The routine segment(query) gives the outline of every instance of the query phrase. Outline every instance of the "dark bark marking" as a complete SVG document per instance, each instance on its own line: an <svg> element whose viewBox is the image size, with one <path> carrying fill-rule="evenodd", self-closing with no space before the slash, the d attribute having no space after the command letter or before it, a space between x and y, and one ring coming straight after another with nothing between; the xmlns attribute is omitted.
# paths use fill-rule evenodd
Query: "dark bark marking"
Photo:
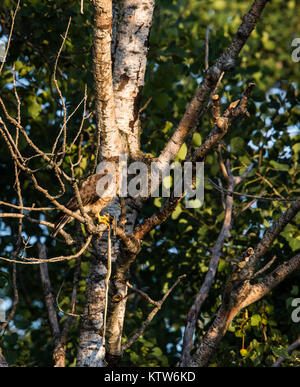
<svg viewBox="0 0 300 387"><path fill-rule="evenodd" d="M130 78L129 77L126 73L123 73L120 78L120 83L118 89L118 91L122 91L124 89L128 82Z"/></svg>
<svg viewBox="0 0 300 387"><path fill-rule="evenodd" d="M141 101L142 93L143 86L139 86L138 92L135 97L134 101L133 118L134 119L129 122L129 126L131 129L133 133L134 130L134 126L136 121L137 121L139 114L140 105Z"/></svg>

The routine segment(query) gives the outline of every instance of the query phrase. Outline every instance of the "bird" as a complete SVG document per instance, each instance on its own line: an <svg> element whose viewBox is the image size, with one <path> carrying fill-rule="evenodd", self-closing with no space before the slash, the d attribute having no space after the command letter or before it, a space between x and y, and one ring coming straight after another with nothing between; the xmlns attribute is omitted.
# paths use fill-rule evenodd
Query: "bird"
<svg viewBox="0 0 300 387"><path fill-rule="evenodd" d="M93 218L97 219L99 223L108 223L109 217L107 216L100 216L100 212L110 203L115 196L116 189L118 189L118 174L115 174L114 179L112 175L108 173L96 173L85 179L79 189L79 193L85 213ZM61 211L60 211L56 219L53 231L50 235L54 239L60 231L64 228L66 224L72 221L73 217ZM80 208L76 196L73 196L67 203L65 207L76 214L80 214ZM104 191L106 195L102 195Z"/></svg>

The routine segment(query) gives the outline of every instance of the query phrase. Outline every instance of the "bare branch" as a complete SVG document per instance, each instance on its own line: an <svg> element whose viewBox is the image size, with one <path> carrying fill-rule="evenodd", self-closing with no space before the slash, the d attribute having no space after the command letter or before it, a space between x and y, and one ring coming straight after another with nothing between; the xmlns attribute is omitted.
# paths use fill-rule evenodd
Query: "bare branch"
<svg viewBox="0 0 300 387"><path fill-rule="evenodd" d="M17 128L19 128L29 146L46 162L46 164L51 166L61 175L68 181L71 181L71 177L68 176L65 172L61 170L53 160L45 153L36 146L30 138L27 133L23 126L16 120L12 117L9 114L1 97L0 98L0 104L8 121L12 124ZM10 150L12 156L16 161L21 169L28 173L34 172L25 166L25 162L17 146L11 136L1 116L0 118L0 122L3 126L5 131L0 127L0 131ZM20 159L23 162L20 165Z"/></svg>
<svg viewBox="0 0 300 387"><path fill-rule="evenodd" d="M269 249L276 238L283 230L286 225L294 218L300 209L300 201L292 203L286 212L282 214L272 227L267 230L262 239L255 248L248 248L242 255L242 257L235 266L231 275L226 284L223 297L223 301L212 324L200 344L195 353L188 362L186 366L203 366L207 364L211 356L217 347L220 341L226 332L232 320L241 309L253 303L261 298L282 281L292 272L299 269L300 265L300 254L281 265L270 274L265 277L260 283L253 285L249 282L253 277L255 268L258 261L265 253Z"/></svg>
<svg viewBox="0 0 300 387"><path fill-rule="evenodd" d="M243 308L255 302L260 299L269 292L286 278L290 274L295 271L300 269L300 253L289 260L280 265L274 270L269 274L264 277L262 281L254 285L252 285L251 290L247 297L242 304L242 308Z"/></svg>
<svg viewBox="0 0 300 387"><path fill-rule="evenodd" d="M31 206L33 207L28 207L20 206L5 202L1 201L0 200L0 205L11 207L13 208L22 210L31 212L32 211L36 211L40 212L47 211L52 211L56 209L53 207L37 207Z"/></svg>
<svg viewBox="0 0 300 387"><path fill-rule="evenodd" d="M208 25L206 29L205 42L205 71L207 71L209 67L209 36L210 28Z"/></svg>
<svg viewBox="0 0 300 387"><path fill-rule="evenodd" d="M274 255L274 257L262 268L255 273L252 278L253 278L253 279L258 277L270 268L276 259L276 255Z"/></svg>
<svg viewBox="0 0 300 387"><path fill-rule="evenodd" d="M142 224L136 226L132 235L136 239L140 240L144 239L145 235L153 229L167 220L176 208L179 203L184 196L183 193L181 197L176 197L172 196L165 201L161 209L158 213L153 215L145 220Z"/></svg>
<svg viewBox="0 0 300 387"><path fill-rule="evenodd" d="M115 229L115 233L117 237L121 240L126 248L130 253L137 254L140 250L140 240L135 237L135 235L131 234L130 236L126 235L125 231L124 229L120 227L116 227Z"/></svg>
<svg viewBox="0 0 300 387"><path fill-rule="evenodd" d="M219 140L223 137L232 123L241 115L247 113L246 104L249 98L254 85L252 82L247 87L241 99L237 102L231 103L222 117L217 115L219 114L218 103L219 97L214 99L215 106L214 115L215 113L216 123L211 132L202 145L196 149L192 156L192 161L202 161L211 148L216 145ZM137 225L132 235L138 239L143 239L146 234L162 223L170 216L184 196L184 192L181 196L175 197L173 195L165 201L160 211L144 221L141 225ZM247 170L246 177L251 170Z"/></svg>
<svg viewBox="0 0 300 387"><path fill-rule="evenodd" d="M8 213L0 213L0 218L24 218L32 223L39 224L52 228L56 227L55 226L55 224L50 222L39 219L32 218L27 215L28 214ZM64 237L64 238L67 244L70 245L74 244L75 242L73 238L66 232L63 229L58 232Z"/></svg>
<svg viewBox="0 0 300 387"><path fill-rule="evenodd" d="M16 260L4 257L0 257L0 260L14 263L23 264L35 264L46 263L59 262L71 260L77 258L84 253L91 241L93 235L89 235L86 241L78 252L72 255L66 256L60 256L47 259L39 259L32 257L26 258L28 257L21 256L20 259L23 259L27 261Z"/></svg>
<svg viewBox="0 0 300 387"><path fill-rule="evenodd" d="M258 200L270 201L283 202L291 202L300 201L300 197L285 198L279 197L272 197L258 196L239 192L235 191L231 191L223 188L214 183L211 179L207 178L206 180L212 185L212 187L221 192L230 195L245 197L252 199L254 199L251 203ZM249 165L249 169L250 167L252 165Z"/></svg>
<svg viewBox="0 0 300 387"><path fill-rule="evenodd" d="M62 155L60 162L56 163L59 167L63 161L66 150L67 127L67 112L65 102L61 91L56 78L56 72L59 59L61 53L66 41L71 21L71 17L70 16L68 23L65 34L62 38L62 43L57 55L54 67L53 78L54 83L57 91L59 95L63 111L63 124L61 129L59 135L63 132L63 136ZM52 150L52 153L56 152L55 151L55 145Z"/></svg>
<svg viewBox="0 0 300 387"><path fill-rule="evenodd" d="M192 305L189 310L187 317L187 321L184 334L183 342L183 346L180 365L185 366L188 364L191 358L190 354L193 348L193 339L197 321L202 305L207 298L211 287L215 278L224 243L230 236L232 227L233 198L231 195L227 195L225 201L225 212L223 224L220 234L219 234L216 242L212 249L212 254L206 275L202 285L196 296ZM241 179L233 175L229 163L228 163L226 168L224 164L221 152L219 146L219 155L220 167L223 174L227 181L228 187L229 190L233 190L236 184L238 184L247 177L246 173Z"/></svg>
<svg viewBox="0 0 300 387"><path fill-rule="evenodd" d="M153 298L152 300L148 294L139 289L138 289L129 283L127 280L126 285L127 286L135 292L139 294L143 297L151 304L155 306L159 306L159 301L154 301Z"/></svg>
<svg viewBox="0 0 300 387"><path fill-rule="evenodd" d="M255 85L256 84L250 82L243 94L241 100L231 103L224 113L222 117L221 116L216 119L216 122L211 132L202 145L197 148L194 153L192 157L192 161L203 161L208 152L222 139L227 132L229 127L236 119L245 114L248 114L246 107L246 105L250 97L250 95Z"/></svg>
<svg viewBox="0 0 300 387"><path fill-rule="evenodd" d="M18 0L16 8L12 16L12 19L10 31L8 38L8 40L4 57L0 66L0 75L2 71L5 63L10 46L13 32L14 28L14 27L16 16L20 8L20 0Z"/></svg>
<svg viewBox="0 0 300 387"><path fill-rule="evenodd" d="M53 338L54 346L53 358L55 362L55 366L62 366L60 354L57 346L60 335L60 331L58 319L55 307L55 299L54 299L52 287L49 275L47 263L40 263L40 276L43 288L44 295L46 307L48 312L48 317L51 333ZM45 244L38 243L37 246L39 254L39 260L47 260L47 253Z"/></svg>

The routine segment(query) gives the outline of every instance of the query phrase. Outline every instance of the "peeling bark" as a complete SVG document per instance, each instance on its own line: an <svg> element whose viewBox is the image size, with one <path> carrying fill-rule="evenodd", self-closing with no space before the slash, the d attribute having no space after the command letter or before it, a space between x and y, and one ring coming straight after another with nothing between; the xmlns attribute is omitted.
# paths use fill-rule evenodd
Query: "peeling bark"
<svg viewBox="0 0 300 387"><path fill-rule="evenodd" d="M104 282L107 270L104 264L99 260L101 259L92 258L90 265L86 296L86 302L82 319L80 335L79 349L76 363L77 367L103 367L104 365L105 350L103 340L103 315L105 303L105 286Z"/></svg>
<svg viewBox="0 0 300 387"><path fill-rule="evenodd" d="M201 342L196 352L193 356L190 361L186 366L191 367L201 367L206 365L215 351L218 345L225 334L232 320L238 311L239 310L232 310L228 308L223 304L222 304L209 330Z"/></svg>
<svg viewBox="0 0 300 387"><path fill-rule="evenodd" d="M116 49L117 42L118 26L120 10L120 1L118 0L112 0L112 11L113 15L112 32L111 51L112 61L114 62L115 53Z"/></svg>
<svg viewBox="0 0 300 387"><path fill-rule="evenodd" d="M148 50L145 43L148 38L151 24L154 1L124 1L122 18L119 27L118 35L116 35L117 29L116 19L118 12L118 5L114 1L114 24L113 29L114 43L111 48L112 18L112 1L94 1L93 2L95 11L94 24L94 70L98 127L100 131L101 147L101 158L107 158L120 155L129 149L137 149L138 139L138 117L139 103L146 65L146 54ZM106 274L107 239L105 233L100 241L94 241L94 248L98 257L91 262L86 299L86 305L81 330L77 365L81 367L86 366L105 366L105 348L106 346L108 363L113 363L121 357L121 342L126 304L127 285L119 279L111 280L109 292L110 300L115 296L114 301L110 301L106 331L105 346L103 336L103 316L105 301L105 286L104 282ZM112 236L112 265L113 271L119 273L119 261L124 265L123 252L120 248L120 242ZM127 234L132 232L136 217L136 210L128 205L126 229ZM120 213L118 200L116 200L106 209L110 214L119 217ZM115 51L114 74L114 86L112 86L112 73L111 50ZM117 42L114 40L118 36Z"/></svg>
<svg viewBox="0 0 300 387"><path fill-rule="evenodd" d="M109 366L114 366L118 365L122 355L121 341L122 337L126 309L127 295L127 287L125 284L128 277L129 269L130 265L135 258L137 254L129 254L125 247L121 247L118 252L118 255L115 263L113 267L113 276L114 280L111 283L110 304L107 324L106 345L107 353L106 357ZM126 222L125 231L128 236L132 233L136 221L137 213L136 204L131 199L127 199L126 204Z"/></svg>
<svg viewBox="0 0 300 387"><path fill-rule="evenodd" d="M115 107L113 90L112 73L111 43L112 37L112 23L113 19L112 10L112 0L93 0L94 12L94 29L93 52L93 66L95 93L95 99L97 119L97 128L99 133L101 145L101 157L105 158L120 155L124 150L124 144L116 126L115 115Z"/></svg>
<svg viewBox="0 0 300 387"><path fill-rule="evenodd" d="M99 241L94 241L93 245L97 258L91 258L86 297L86 303L82 320L78 355L77 362L77 367L102 367L107 365L115 365L119 362L122 353L121 344L126 305L127 286L125 284L125 279L128 272L127 268L122 271L121 265L124 265L124 255L127 257L120 245L120 241L115 236L111 235L111 248L112 268L113 272L109 287L109 305L106 329L106 333L105 342L103 339L103 332L105 300L105 280L107 272L107 233L105 233ZM126 234L131 234L137 215L136 208L130 206L130 199L126 207L127 211L126 217L127 221L125 229ZM120 206L117 198L104 210L113 215L118 220L120 216ZM120 278L120 273L125 273Z"/></svg>
<svg viewBox="0 0 300 387"><path fill-rule="evenodd" d="M115 110L117 127L120 131L126 135L129 151L132 156L138 155L140 147L139 141L140 135L139 110L140 106L142 87L143 89L149 43L149 37L152 20L155 0L124 0L121 21L119 29L118 40L116 51L113 75L114 85L114 91L116 106Z"/></svg>

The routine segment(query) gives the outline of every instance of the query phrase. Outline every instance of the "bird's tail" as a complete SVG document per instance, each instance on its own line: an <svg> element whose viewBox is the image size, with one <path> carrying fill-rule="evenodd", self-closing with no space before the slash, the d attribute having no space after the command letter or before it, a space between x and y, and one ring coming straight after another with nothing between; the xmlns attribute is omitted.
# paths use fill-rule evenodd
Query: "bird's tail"
<svg viewBox="0 0 300 387"><path fill-rule="evenodd" d="M54 229L50 235L52 238L56 237L59 232L68 222L70 217L67 215L65 214L60 217L59 218L55 224L55 225Z"/></svg>

